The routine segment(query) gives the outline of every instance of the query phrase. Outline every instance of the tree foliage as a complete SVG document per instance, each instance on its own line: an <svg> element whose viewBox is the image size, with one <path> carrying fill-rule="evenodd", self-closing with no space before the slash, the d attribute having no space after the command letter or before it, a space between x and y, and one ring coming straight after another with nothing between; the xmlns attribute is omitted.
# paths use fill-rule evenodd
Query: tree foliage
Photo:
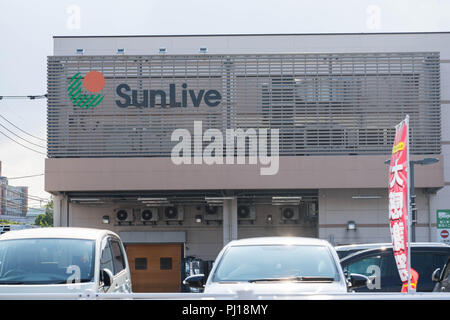
<svg viewBox="0 0 450 320"><path fill-rule="evenodd" d="M7 220L8 219L0 219L0 225L9 225L16 224L20 224L19 222Z"/></svg>
<svg viewBox="0 0 450 320"><path fill-rule="evenodd" d="M45 207L45 214L41 214L36 217L35 224L36 225L43 227L53 227L53 201L51 201L47 203Z"/></svg>

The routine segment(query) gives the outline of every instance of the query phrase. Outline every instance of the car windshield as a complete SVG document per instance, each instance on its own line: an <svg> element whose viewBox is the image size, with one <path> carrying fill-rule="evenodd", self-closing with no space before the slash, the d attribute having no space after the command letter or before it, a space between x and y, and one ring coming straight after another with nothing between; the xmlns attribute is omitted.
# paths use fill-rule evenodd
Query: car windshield
<svg viewBox="0 0 450 320"><path fill-rule="evenodd" d="M285 279L304 280L322 280L335 281L339 279L335 263L328 248L324 246L286 245L262 245L260 246L253 245L249 246L241 246L229 247L221 259L212 280L216 282L227 281L236 281L281 280Z"/></svg>
<svg viewBox="0 0 450 320"><path fill-rule="evenodd" d="M4 240L0 241L0 285L5 284L60 284L74 282L91 282L94 278L94 240L72 239L19 239L17 240Z"/></svg>

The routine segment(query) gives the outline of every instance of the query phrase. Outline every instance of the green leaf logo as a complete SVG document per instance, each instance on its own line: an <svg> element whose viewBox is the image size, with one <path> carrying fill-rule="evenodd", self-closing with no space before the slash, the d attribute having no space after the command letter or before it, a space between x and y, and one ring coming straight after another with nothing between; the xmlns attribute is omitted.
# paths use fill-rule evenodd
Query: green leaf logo
<svg viewBox="0 0 450 320"><path fill-rule="evenodd" d="M88 91L94 93L101 91L105 85L105 79L102 73L98 71L94 70L89 72L83 79L81 73L76 73L71 79L68 86L67 90L68 96L74 105L79 107L83 109L87 109L96 107L103 99L105 95L95 94L85 94L82 89L84 85L84 88Z"/></svg>

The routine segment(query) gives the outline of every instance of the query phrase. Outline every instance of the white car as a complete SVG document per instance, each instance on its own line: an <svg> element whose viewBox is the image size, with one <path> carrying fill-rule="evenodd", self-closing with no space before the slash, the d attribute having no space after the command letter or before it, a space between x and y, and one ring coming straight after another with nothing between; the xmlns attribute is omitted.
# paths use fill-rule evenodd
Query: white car
<svg viewBox="0 0 450 320"><path fill-rule="evenodd" d="M123 245L118 235L111 231L85 228L37 228L17 231L10 231L0 236L0 294L25 293L80 293L88 291L92 292L131 292L131 283L130 272L126 255Z"/></svg>
<svg viewBox="0 0 450 320"><path fill-rule="evenodd" d="M235 293L239 290L246 290L258 294L300 293L308 294L346 293L353 288L367 285L367 277L354 274L346 276L343 272L336 251L328 241L311 238L289 237L263 237L232 241L223 248L217 258L206 282L202 274L190 276L184 280L184 284L191 287L204 288L204 293Z"/></svg>

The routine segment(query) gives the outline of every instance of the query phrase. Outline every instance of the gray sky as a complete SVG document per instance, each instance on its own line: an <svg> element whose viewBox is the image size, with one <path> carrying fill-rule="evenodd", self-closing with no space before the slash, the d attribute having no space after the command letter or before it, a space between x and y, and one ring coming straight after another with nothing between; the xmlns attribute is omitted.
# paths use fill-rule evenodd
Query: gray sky
<svg viewBox="0 0 450 320"><path fill-rule="evenodd" d="M172 34L257 33L308 33L450 31L450 0L388 0L384 1L348 0L276 0L245 1L241 0L206 0L182 1L166 0L162 1L136 0L119 1L115 0L89 1L46 1L0 0L0 95L25 95L46 93L46 57L52 54L53 48L52 35L105 35ZM25 131L42 139L46 139L46 100L0 100L0 114ZM0 160L2 164L2 176L16 177L43 173L45 156L26 149L0 135ZM30 194L46 198L50 197L44 190L44 176L10 181L11 185L26 185L30 187ZM36 145L27 143L0 127L1 131L32 148L45 153L45 149L37 146L46 144L19 131L0 118L0 123ZM30 206L39 204L31 201Z"/></svg>

